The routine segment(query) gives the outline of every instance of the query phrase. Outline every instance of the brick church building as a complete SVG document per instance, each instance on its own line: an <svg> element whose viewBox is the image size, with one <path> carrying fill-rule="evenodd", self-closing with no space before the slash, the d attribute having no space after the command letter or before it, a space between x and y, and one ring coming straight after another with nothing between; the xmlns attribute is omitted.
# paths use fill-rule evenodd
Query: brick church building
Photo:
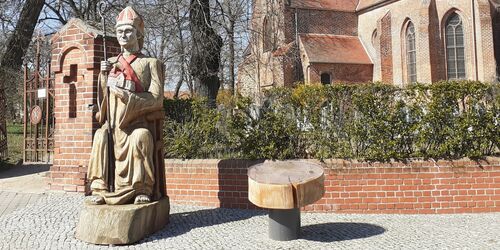
<svg viewBox="0 0 500 250"><path fill-rule="evenodd" d="M257 95L264 89L276 86L290 86L297 82L330 84L337 82L351 83L373 81L380 81L403 86L416 82L429 83L441 80L466 79L491 82L499 80L500 40L500 0L301 0L255 0L253 4L253 14L251 22L252 33L243 63L239 67L238 89L243 94L249 96Z"/></svg>

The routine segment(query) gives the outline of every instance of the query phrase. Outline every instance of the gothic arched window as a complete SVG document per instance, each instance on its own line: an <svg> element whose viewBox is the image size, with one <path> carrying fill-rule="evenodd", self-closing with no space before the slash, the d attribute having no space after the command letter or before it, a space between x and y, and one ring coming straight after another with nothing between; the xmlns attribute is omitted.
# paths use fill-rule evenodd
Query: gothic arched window
<svg viewBox="0 0 500 250"><path fill-rule="evenodd" d="M460 17L457 13L452 13L446 22L445 31L446 50L447 70L447 79L463 79L466 77L465 60L465 53L464 38L463 23Z"/></svg>
<svg viewBox="0 0 500 250"><path fill-rule="evenodd" d="M414 26L412 22L409 22L406 29L406 61L407 71L408 83L414 83L417 81L416 52L416 46L415 31Z"/></svg>
<svg viewBox="0 0 500 250"><path fill-rule="evenodd" d="M375 47L376 45L377 40L378 36L378 32L377 29L375 29L372 34L372 38L371 41L373 46Z"/></svg>

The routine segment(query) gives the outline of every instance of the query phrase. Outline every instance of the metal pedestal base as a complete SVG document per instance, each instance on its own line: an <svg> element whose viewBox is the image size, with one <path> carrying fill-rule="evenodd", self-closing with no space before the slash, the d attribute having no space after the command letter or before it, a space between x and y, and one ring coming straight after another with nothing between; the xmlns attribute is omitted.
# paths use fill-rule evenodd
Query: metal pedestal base
<svg viewBox="0 0 500 250"><path fill-rule="evenodd" d="M294 209L271 209L269 212L269 237L274 240L283 241L287 241L297 239L299 235L300 231L300 208Z"/></svg>

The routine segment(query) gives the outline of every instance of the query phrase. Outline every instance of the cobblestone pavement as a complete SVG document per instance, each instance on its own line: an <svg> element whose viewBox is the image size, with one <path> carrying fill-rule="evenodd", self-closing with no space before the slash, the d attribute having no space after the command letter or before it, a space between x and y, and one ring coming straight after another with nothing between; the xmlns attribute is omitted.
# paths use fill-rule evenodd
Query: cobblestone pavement
<svg viewBox="0 0 500 250"><path fill-rule="evenodd" d="M122 247L94 246L79 241L74 238L74 231L83 199L80 195L68 194L43 194L37 203L29 205L25 208L0 217L0 249L100 249L104 248L129 249L335 249L500 249L500 213L486 214L442 215L349 215L327 214L302 214L302 239L288 242L278 242L267 238L267 216L265 212L246 210L218 209L172 204L170 224L161 231L149 237L135 245Z"/></svg>

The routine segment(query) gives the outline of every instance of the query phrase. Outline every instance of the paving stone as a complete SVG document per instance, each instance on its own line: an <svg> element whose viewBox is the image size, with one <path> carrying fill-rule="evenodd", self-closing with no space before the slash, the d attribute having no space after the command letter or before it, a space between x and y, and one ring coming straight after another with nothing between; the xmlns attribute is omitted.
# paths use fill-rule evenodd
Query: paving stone
<svg viewBox="0 0 500 250"><path fill-rule="evenodd" d="M83 201L83 196L72 194L48 194L41 196L39 201L0 217L0 249L500 249L500 213L443 215L357 215L316 213L302 214L302 226L301 239L287 242L280 242L267 239L267 214L263 211L228 209L220 209L172 204L170 222L164 229L131 246L110 247L87 244L74 238L76 224Z"/></svg>
<svg viewBox="0 0 500 250"><path fill-rule="evenodd" d="M22 193L13 192L9 191L0 191L0 217L4 215L8 214L16 210L23 208L29 204L36 203L42 194Z"/></svg>

